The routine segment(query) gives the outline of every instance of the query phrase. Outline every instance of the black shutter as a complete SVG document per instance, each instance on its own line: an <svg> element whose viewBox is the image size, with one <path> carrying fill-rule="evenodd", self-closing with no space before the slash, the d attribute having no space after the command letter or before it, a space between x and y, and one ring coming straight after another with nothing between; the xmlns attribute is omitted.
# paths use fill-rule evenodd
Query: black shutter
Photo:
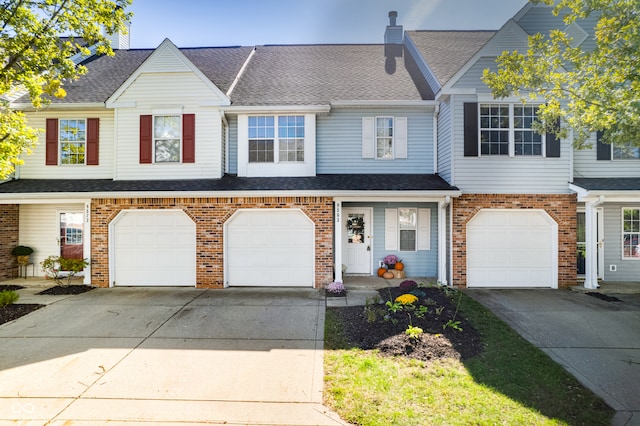
<svg viewBox="0 0 640 426"><path fill-rule="evenodd" d="M560 157L560 140L555 133L551 132L546 132L546 157L551 158L556 158ZM560 130L560 119L558 119L555 124L555 130L558 131Z"/></svg>
<svg viewBox="0 0 640 426"><path fill-rule="evenodd" d="M478 109L477 103L464 103L464 156L478 156Z"/></svg>
<svg viewBox="0 0 640 426"><path fill-rule="evenodd" d="M608 144L601 142L602 137L604 132L598 131L597 134L597 160L611 160L611 148L610 144Z"/></svg>

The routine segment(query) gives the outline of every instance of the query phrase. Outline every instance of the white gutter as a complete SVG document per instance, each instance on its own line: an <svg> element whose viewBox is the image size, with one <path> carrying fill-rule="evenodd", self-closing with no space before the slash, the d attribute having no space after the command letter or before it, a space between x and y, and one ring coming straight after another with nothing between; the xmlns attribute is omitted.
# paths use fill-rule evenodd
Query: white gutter
<svg viewBox="0 0 640 426"><path fill-rule="evenodd" d="M439 202L445 196L456 197L461 195L461 191L399 191L385 190L377 191L349 190L341 191L319 190L273 190L257 189L255 190L231 191L142 191L86 192L81 193L67 192L35 193L10 193L0 194L0 203L11 204L31 203L38 204L44 197L48 200L77 200L107 198L215 198L242 197L257 197L261 196L278 197L329 197L346 201L387 202L391 200L414 202Z"/></svg>
<svg viewBox="0 0 640 426"><path fill-rule="evenodd" d="M12 103L10 108L23 111L33 111L56 110L58 109L65 110L82 109L80 110L89 109L106 108L106 104L103 102L96 102L92 103L50 103L41 108L35 109L31 103Z"/></svg>
<svg viewBox="0 0 640 426"><path fill-rule="evenodd" d="M438 103L435 108L433 115L433 173L436 174L438 173L438 120L440 109L440 103Z"/></svg>

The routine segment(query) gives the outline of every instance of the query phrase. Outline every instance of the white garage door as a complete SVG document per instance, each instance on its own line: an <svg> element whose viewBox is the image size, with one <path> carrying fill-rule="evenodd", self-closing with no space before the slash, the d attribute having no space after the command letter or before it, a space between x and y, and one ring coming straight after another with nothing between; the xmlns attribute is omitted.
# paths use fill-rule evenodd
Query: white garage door
<svg viewBox="0 0 640 426"><path fill-rule="evenodd" d="M536 287L557 288L557 225L546 212L538 210L497 210L487 209L481 211L467 223L467 287Z"/></svg>
<svg viewBox="0 0 640 426"><path fill-rule="evenodd" d="M315 260L314 225L304 213L298 210L242 210L235 213L225 225L225 281L230 286L287 286L312 287L314 283Z"/></svg>
<svg viewBox="0 0 640 426"><path fill-rule="evenodd" d="M112 281L118 286L196 286L196 225L182 210L133 210L121 212L111 225L112 263Z"/></svg>

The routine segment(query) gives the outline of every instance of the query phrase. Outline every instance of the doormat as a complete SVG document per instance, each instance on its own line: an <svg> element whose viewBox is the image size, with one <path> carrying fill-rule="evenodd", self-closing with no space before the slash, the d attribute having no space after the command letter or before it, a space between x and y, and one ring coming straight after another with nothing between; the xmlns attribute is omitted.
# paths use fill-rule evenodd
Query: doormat
<svg viewBox="0 0 640 426"><path fill-rule="evenodd" d="M596 292L587 292L586 294L593 297L597 298L601 300L612 302L622 302L622 300L621 300L616 297L612 296L608 296L608 295Z"/></svg>

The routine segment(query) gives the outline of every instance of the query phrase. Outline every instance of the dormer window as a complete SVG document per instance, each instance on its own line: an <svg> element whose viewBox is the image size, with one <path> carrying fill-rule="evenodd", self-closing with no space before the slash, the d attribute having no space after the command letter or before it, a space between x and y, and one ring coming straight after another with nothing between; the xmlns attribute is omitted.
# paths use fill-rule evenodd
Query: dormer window
<svg viewBox="0 0 640 426"><path fill-rule="evenodd" d="M156 163L173 162L179 162L181 150L181 115L161 115L159 116L154 116L154 157Z"/></svg>

